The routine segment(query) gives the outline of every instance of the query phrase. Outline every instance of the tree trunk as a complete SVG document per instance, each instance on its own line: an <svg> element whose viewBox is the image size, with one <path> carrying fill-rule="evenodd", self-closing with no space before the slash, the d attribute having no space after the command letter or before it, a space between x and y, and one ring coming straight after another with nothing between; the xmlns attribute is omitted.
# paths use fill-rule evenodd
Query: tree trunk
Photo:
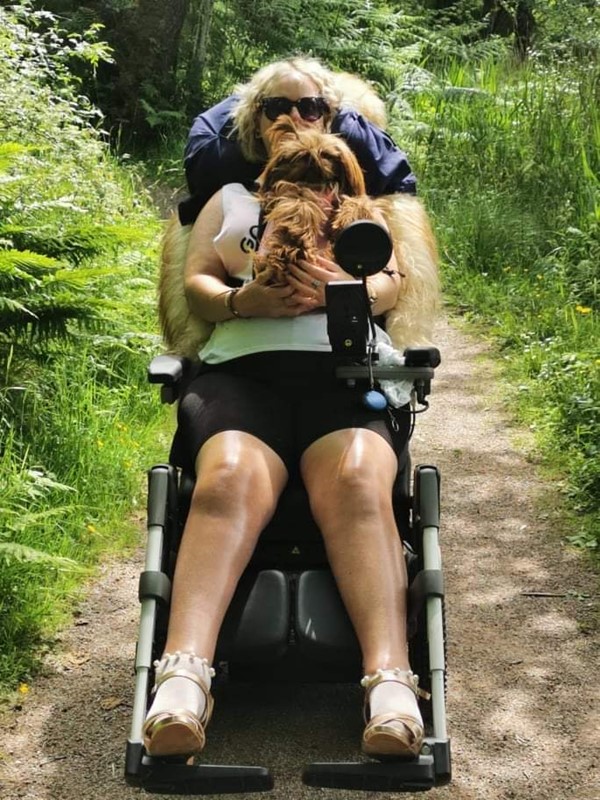
<svg viewBox="0 0 600 800"><path fill-rule="evenodd" d="M489 17L489 33L501 36L514 36L514 44L515 50L521 60L525 59L532 44L535 27L535 18L533 14L533 0L517 0L517 2L503 2L503 0L484 0L483 7L483 13Z"/></svg>
<svg viewBox="0 0 600 800"><path fill-rule="evenodd" d="M192 44L189 55L189 63L186 70L186 91L187 109L189 116L197 113L202 102L202 80L207 57L210 30L211 28L214 0L194 0L194 16L192 40Z"/></svg>
<svg viewBox="0 0 600 800"><path fill-rule="evenodd" d="M535 30L535 19L533 13L533 7L532 0L519 2L515 12L515 49L523 61L527 56L532 47Z"/></svg>
<svg viewBox="0 0 600 800"><path fill-rule="evenodd" d="M161 125L161 112L173 110L176 85L176 71L181 33L188 12L190 0L137 0L135 7L124 11L114 32L116 71L110 110L112 121L132 133L136 138L151 139L153 130Z"/></svg>

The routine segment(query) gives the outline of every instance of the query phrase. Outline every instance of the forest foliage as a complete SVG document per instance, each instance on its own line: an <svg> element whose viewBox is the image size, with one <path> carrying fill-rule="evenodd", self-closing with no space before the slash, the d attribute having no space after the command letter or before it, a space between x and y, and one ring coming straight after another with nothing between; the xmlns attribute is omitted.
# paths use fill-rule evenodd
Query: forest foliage
<svg viewBox="0 0 600 800"><path fill-rule="evenodd" d="M0 637L0 685L12 685L28 676L33 653L39 653L56 623L71 606L74 592L99 554L133 540L131 520L139 499L141 479L147 465L149 430L159 424L158 403L145 385L145 363L158 346L154 323L155 252L158 224L132 172L125 172L112 155L99 126L101 115L80 92L80 82L72 77L71 64L82 61L92 68L105 47L84 36L62 36L46 13L8 12L0 8Z"/></svg>
<svg viewBox="0 0 600 800"><path fill-rule="evenodd" d="M391 132L408 154L441 243L445 292L451 313L460 314L494 343L509 378L507 395L512 411L532 428L546 464L552 466L562 502L564 540L596 550L600 487L600 351L598 331L600 236L600 2L561 0L320 0L311 4L293 0L109 0L27 0L0 2L0 471L0 640L8 643L0 656L0 685L22 681L87 570L100 553L127 540L127 520L139 500L140 479L156 448L164 459L168 426L144 380L146 361L160 346L155 331L155 247L160 230L128 152L146 158L146 174L165 174L165 162L182 184L181 142L195 113L224 97L264 62L303 51L370 80L387 103Z"/></svg>

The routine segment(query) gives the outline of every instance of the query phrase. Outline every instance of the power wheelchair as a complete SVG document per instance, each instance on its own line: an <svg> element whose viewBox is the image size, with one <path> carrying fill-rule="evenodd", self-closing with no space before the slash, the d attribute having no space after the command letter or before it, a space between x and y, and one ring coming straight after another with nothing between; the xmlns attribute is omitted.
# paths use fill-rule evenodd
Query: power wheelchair
<svg viewBox="0 0 600 800"><path fill-rule="evenodd" d="M362 674L360 648L329 568L321 536L311 516L305 490L300 482L287 485L273 519L263 532L226 615L218 641L215 666L224 680L266 682L286 680L296 682L358 682ZM430 698L421 705L427 733L421 753L416 759L391 762L366 761L308 764L301 778L307 786L389 792L420 792L451 781L451 758L445 707L446 688L444 590L440 548L438 542L440 507L440 476L436 466L417 465L412 472L408 451L394 491L394 512L403 537L409 577L409 632L411 665ZM131 728L126 750L125 779L153 793L197 795L270 791L274 780L267 769L259 766L217 765L148 757L143 746L142 729L153 681L153 661L161 656L168 622L170 588L178 548L195 480L172 464L160 464L149 470L146 557L139 583L141 613L135 661L135 686ZM363 403L383 402L377 381L399 378L413 382L414 409L426 410L435 367L440 363L436 348L412 348L405 352L402 366L378 366L370 334L374 331L366 289L366 277L382 268L390 258L391 244L385 230L372 222L356 222L343 232L334 249L337 261L358 280L327 286L328 327L337 377L363 394ZM149 381L161 385L162 402L176 402L191 365L185 359L158 355L149 366Z"/></svg>

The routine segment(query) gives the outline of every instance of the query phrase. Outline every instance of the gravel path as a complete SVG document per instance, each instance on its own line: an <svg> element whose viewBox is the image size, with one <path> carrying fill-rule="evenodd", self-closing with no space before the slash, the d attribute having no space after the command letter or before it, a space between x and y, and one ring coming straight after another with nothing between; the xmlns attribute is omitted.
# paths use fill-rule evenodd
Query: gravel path
<svg viewBox="0 0 600 800"><path fill-rule="evenodd" d="M431 800L600 800L600 709L598 703L599 633L597 623L597 578L578 556L561 547L561 533L553 526L554 487L539 480L527 454L523 432L511 427L497 400L495 370L482 347L443 323L438 338L445 362L435 381L431 412L420 418L413 448L415 461L434 462L442 469L443 552L445 563L449 641L449 724L453 742L453 784L428 793ZM59 648L21 706L5 715L0 730L0 797L12 800L132 800L146 794L123 784L123 759L130 714L133 658L137 624L137 582L142 554L122 563L106 565L77 613L74 626L61 634ZM353 759L360 732L360 696L356 687L307 687L249 691L231 687L219 698L206 752L207 761L260 764L271 767L276 783L272 798L360 798L360 793L309 789L300 783L301 766L310 760Z"/></svg>

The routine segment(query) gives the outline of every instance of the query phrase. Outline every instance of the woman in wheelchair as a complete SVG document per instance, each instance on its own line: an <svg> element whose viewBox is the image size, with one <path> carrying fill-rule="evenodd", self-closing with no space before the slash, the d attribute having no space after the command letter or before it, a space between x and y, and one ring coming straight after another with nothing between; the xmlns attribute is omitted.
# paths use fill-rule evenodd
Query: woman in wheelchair
<svg viewBox="0 0 600 800"><path fill-rule="evenodd" d="M273 285L252 276L252 252L259 222L259 202L242 184L231 184L218 191L203 208L190 233L185 272L186 295L192 314L213 324L212 333L200 351L200 371L187 387L180 402L174 449L180 464L195 473L196 482L176 565L165 653L156 665L155 694L144 725L144 744L150 756L189 755L202 751L212 710L211 667L221 624L239 580L290 476L299 473L307 490L313 516L321 530L331 568L358 639L363 656L366 722L361 749L372 757L414 757L423 742L423 724L416 697L418 685L409 665L406 631L407 577L403 550L392 507L392 490L408 440L410 414L370 409L334 378L324 310L326 283L353 279L331 259L321 256L292 267L286 283ZM268 131L281 114L289 115L298 129L327 130L339 101L331 73L314 60L294 59L264 67L240 91L234 116L241 144L250 153L271 147ZM394 255L385 271L367 278L374 315L381 315L395 307L402 282ZM389 342L383 329L377 337Z"/></svg>

